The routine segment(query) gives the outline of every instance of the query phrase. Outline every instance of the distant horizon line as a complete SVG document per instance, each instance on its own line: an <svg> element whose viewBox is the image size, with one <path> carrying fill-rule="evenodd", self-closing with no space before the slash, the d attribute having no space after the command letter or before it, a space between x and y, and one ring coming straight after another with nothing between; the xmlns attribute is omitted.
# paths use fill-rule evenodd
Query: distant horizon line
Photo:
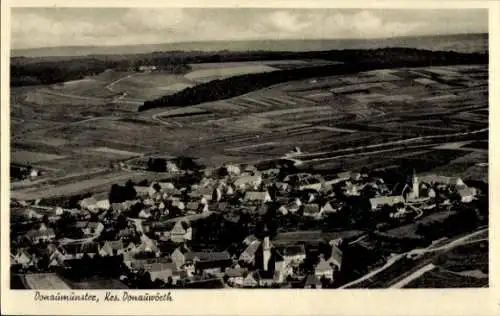
<svg viewBox="0 0 500 316"><path fill-rule="evenodd" d="M438 34L421 34L386 37L355 38L277 38L247 39L225 40L214 39L212 40L184 41L148 43L128 44L95 45L71 45L49 46L44 46L21 48L10 48L10 51L36 50L47 49L70 48L108 48L130 46L153 45L164 45L187 44L191 44L211 42L247 42L270 41L324 41L329 41L336 40L340 41L361 40L384 40L419 37L446 37L474 35L489 35L489 32L475 32L473 33L460 33Z"/></svg>

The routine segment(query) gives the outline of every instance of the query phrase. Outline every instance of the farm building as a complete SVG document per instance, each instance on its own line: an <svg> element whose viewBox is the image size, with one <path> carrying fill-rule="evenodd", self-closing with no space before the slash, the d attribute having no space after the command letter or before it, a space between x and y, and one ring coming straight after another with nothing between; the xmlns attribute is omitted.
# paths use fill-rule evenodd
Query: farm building
<svg viewBox="0 0 500 316"><path fill-rule="evenodd" d="M380 197L376 197L369 200L371 207L372 211L379 209L383 206L385 205L392 206L396 204L403 203L404 205L405 201L403 197L404 196L382 196Z"/></svg>

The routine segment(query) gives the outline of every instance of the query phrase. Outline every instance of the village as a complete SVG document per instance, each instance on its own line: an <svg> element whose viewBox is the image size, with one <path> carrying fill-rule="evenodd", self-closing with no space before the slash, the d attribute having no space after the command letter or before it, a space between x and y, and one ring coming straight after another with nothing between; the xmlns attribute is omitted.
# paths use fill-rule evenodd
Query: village
<svg viewBox="0 0 500 316"><path fill-rule="evenodd" d="M24 287L36 288L42 279L47 284L69 283L71 288L84 286L81 280L94 279L112 279L115 287L126 288L337 288L344 279L344 251L367 236L369 229L383 231L387 225L395 227L410 223L438 208L474 202L480 190L467 185L460 178L430 174L420 175L413 171L406 183L388 187L383 178L366 172L340 172L327 177L306 172L291 173L284 168L258 169L251 165L227 164L216 169L205 170L189 183L175 180L136 184L129 181L122 186L114 184L109 192L100 193L80 200L75 208L44 206L22 201L11 201L11 209L22 210L23 220L11 233L11 275L22 276ZM320 235L320 240L295 239L279 238L291 232L326 230L334 233ZM354 229L360 230L358 234L342 234ZM362 223L371 223L370 229Z"/></svg>

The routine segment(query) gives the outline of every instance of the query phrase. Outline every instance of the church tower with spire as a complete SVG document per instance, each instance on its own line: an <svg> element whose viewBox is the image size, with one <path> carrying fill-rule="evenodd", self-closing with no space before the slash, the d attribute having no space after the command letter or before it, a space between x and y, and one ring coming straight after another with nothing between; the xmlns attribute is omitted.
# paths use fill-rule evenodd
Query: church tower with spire
<svg viewBox="0 0 500 316"><path fill-rule="evenodd" d="M415 168L414 170L413 168L412 186L412 194L415 199L418 199L419 197L420 186L418 177L416 174Z"/></svg>
<svg viewBox="0 0 500 316"><path fill-rule="evenodd" d="M268 271L270 258L271 258L271 249L270 240L268 235L266 235L263 240L262 244L263 258L263 269L264 271Z"/></svg>

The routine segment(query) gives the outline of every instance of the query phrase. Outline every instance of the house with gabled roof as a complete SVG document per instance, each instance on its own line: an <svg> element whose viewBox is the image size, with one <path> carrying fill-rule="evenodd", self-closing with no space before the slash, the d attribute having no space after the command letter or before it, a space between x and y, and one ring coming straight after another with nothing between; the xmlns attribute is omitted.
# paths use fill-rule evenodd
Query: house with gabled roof
<svg viewBox="0 0 500 316"><path fill-rule="evenodd" d="M111 209L115 211L120 213L123 212L130 210L132 207L133 206L139 202L139 200L129 200L119 203L112 203L110 206Z"/></svg>
<svg viewBox="0 0 500 316"><path fill-rule="evenodd" d="M194 188L193 188L191 192L188 194L191 199L197 201L201 202L204 201L206 202L211 201L214 195L214 188L210 186L199 186Z"/></svg>
<svg viewBox="0 0 500 316"><path fill-rule="evenodd" d="M63 255L64 260L71 260L80 259L86 254L92 257L98 253L99 249L97 244L93 242L85 242L81 243L75 243L63 245L59 246Z"/></svg>
<svg viewBox="0 0 500 316"><path fill-rule="evenodd" d="M262 176L259 174L255 175L244 175L237 178L233 183L234 187L240 189L251 188L255 189L259 188L262 183Z"/></svg>
<svg viewBox="0 0 500 316"><path fill-rule="evenodd" d="M56 236L55 232L52 228L48 228L45 224L42 223L39 227L38 229L33 229L29 230L26 234L26 236L32 243L36 244L42 241L46 242L54 240Z"/></svg>
<svg viewBox="0 0 500 316"><path fill-rule="evenodd" d="M146 235L141 235L141 241L137 246L136 244L134 250L133 248L133 253L148 253L153 255L157 257L161 254L156 241L145 236Z"/></svg>
<svg viewBox="0 0 500 316"><path fill-rule="evenodd" d="M150 208L143 208L138 214L138 218L147 219L151 218L153 215Z"/></svg>
<svg viewBox="0 0 500 316"><path fill-rule="evenodd" d="M186 204L185 210L190 213L199 213L203 209L203 205L198 201L191 201Z"/></svg>
<svg viewBox="0 0 500 316"><path fill-rule="evenodd" d="M371 198L369 201L371 206L372 211L374 211L381 208L381 207L385 205L392 206L398 204L404 204L405 202L404 197L400 195L395 195L397 196L383 196Z"/></svg>
<svg viewBox="0 0 500 316"><path fill-rule="evenodd" d="M242 283L242 287L249 288L254 288L258 286L259 286L259 282L257 276L255 272L249 272L244 278Z"/></svg>
<svg viewBox="0 0 500 316"><path fill-rule="evenodd" d="M320 211L322 215L336 213L337 211L337 209L336 209L332 206L330 202L327 202L321 207L321 211Z"/></svg>
<svg viewBox="0 0 500 316"><path fill-rule="evenodd" d="M216 275L214 276L222 277L223 275L222 271L226 268L231 266L232 260L230 254L226 251L219 251L215 252L211 251L204 252L186 253L186 264L189 265L189 264L193 265L195 271L199 274Z"/></svg>
<svg viewBox="0 0 500 316"><path fill-rule="evenodd" d="M241 172L241 167L235 164L227 164L223 167L227 170L228 174L232 176L236 176L240 174Z"/></svg>
<svg viewBox="0 0 500 316"><path fill-rule="evenodd" d="M309 204L304 204L303 209L303 215L309 217L316 219L320 218L322 214L321 213L321 208L319 204L315 203L307 203Z"/></svg>
<svg viewBox="0 0 500 316"><path fill-rule="evenodd" d="M24 268L28 268L36 264L36 259L35 261L32 255L32 254L27 251L27 249L26 249L20 248L22 249L18 249L16 253L12 258L13 263L16 264L20 265Z"/></svg>
<svg viewBox="0 0 500 316"><path fill-rule="evenodd" d="M228 251L206 251L196 252L190 251L185 254L186 261L198 262L219 261L231 260L231 257Z"/></svg>
<svg viewBox="0 0 500 316"><path fill-rule="evenodd" d="M440 185L455 186L459 186L463 187L466 186L462 179L459 177L450 177L433 174L426 174L428 175L423 175L418 177L421 183L426 183L431 185L435 184Z"/></svg>
<svg viewBox="0 0 500 316"><path fill-rule="evenodd" d="M241 286L243 285L245 277L246 277L249 272L247 268L243 268L239 267L241 268L227 268L225 271L225 276L226 274L228 284L232 285Z"/></svg>
<svg viewBox="0 0 500 316"><path fill-rule="evenodd" d="M239 260L248 264L255 264L255 258L257 251L259 248L261 244L261 240L257 240L248 245L248 247L239 255Z"/></svg>
<svg viewBox="0 0 500 316"><path fill-rule="evenodd" d="M75 223L75 224L77 228L81 229L84 236L99 236L102 232L104 229L104 225L100 222L92 221L94 222L86 221L79 221Z"/></svg>
<svg viewBox="0 0 500 316"><path fill-rule="evenodd" d="M136 192L137 197L144 198L149 197L155 192L152 192L152 188L149 186L134 186L134 188Z"/></svg>
<svg viewBox="0 0 500 316"><path fill-rule="evenodd" d="M326 261L322 255L319 262L315 267L314 270L314 274L318 279L325 278L331 280L333 280L333 274L334 272L333 263Z"/></svg>
<svg viewBox="0 0 500 316"><path fill-rule="evenodd" d="M468 187L457 190L457 192L458 194L462 203L468 203L472 202L477 194L477 190L475 188L471 187Z"/></svg>
<svg viewBox="0 0 500 316"><path fill-rule="evenodd" d="M182 267L186 262L186 253L190 252L190 251L187 247L183 246L179 247L177 247L171 254L170 256L172 261L177 267L178 268Z"/></svg>
<svg viewBox="0 0 500 316"><path fill-rule="evenodd" d="M175 243L182 243L188 240L192 240L192 229L189 223L184 221L176 221L170 233L170 240Z"/></svg>
<svg viewBox="0 0 500 316"><path fill-rule="evenodd" d="M286 265L296 266L298 265L306 259L306 254L304 245L286 245L288 246L277 247L276 249L277 253L281 256Z"/></svg>
<svg viewBox="0 0 500 316"><path fill-rule="evenodd" d="M85 210L87 210L94 213L109 209L110 208L110 204L109 200L108 195L107 193L103 193L99 194L96 194L91 197L87 198L84 199L79 202L80 207Z"/></svg>
<svg viewBox="0 0 500 316"><path fill-rule="evenodd" d="M245 193L244 198L244 202L251 203L264 203L271 202L272 200L270 195L268 191L249 191Z"/></svg>
<svg viewBox="0 0 500 316"><path fill-rule="evenodd" d="M178 197L169 197L168 201L169 200L172 206L182 211L183 210L187 207L186 206L184 202Z"/></svg>
<svg viewBox="0 0 500 316"><path fill-rule="evenodd" d="M259 240L256 236L252 234L252 235L247 236L243 241L244 244L248 246L249 245L253 243L254 242L259 241Z"/></svg>
<svg viewBox="0 0 500 316"><path fill-rule="evenodd" d="M99 249L99 254L104 257L107 256L113 256L122 255L124 252L124 246L122 240L118 240L116 241L106 241Z"/></svg>

